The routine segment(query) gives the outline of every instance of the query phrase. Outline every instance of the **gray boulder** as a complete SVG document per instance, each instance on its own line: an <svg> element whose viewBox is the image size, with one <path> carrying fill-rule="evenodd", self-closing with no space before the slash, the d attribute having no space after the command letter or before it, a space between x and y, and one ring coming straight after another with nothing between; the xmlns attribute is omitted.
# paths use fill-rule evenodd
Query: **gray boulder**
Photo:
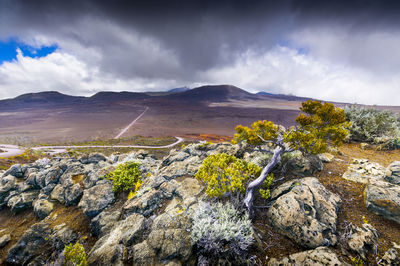
<svg viewBox="0 0 400 266"><path fill-rule="evenodd" d="M377 231L372 225L368 224L363 224L361 228L356 226L352 226L352 235L348 242L349 248L359 254L363 260L366 260L368 251L370 251L374 249L374 248L377 244L379 235Z"/></svg>
<svg viewBox="0 0 400 266"><path fill-rule="evenodd" d="M109 233L119 219L120 219L122 212L121 210L111 211L113 212L107 212L107 210L105 210L92 219L90 225L92 235L99 237L101 237Z"/></svg>
<svg viewBox="0 0 400 266"><path fill-rule="evenodd" d="M53 190L57 185L58 184L52 183L46 186L41 189L41 193L47 195L51 195L51 194Z"/></svg>
<svg viewBox="0 0 400 266"><path fill-rule="evenodd" d="M36 172L32 172L27 175L26 183L31 186L37 188L41 188L40 185L36 183L36 181L38 173Z"/></svg>
<svg viewBox="0 0 400 266"><path fill-rule="evenodd" d="M85 190L81 199L78 205L84 212L86 216L93 217L97 215L112 203L113 203L115 198L111 182L106 180L104 180L99 182L94 186L90 188Z"/></svg>
<svg viewBox="0 0 400 266"><path fill-rule="evenodd" d="M133 260L133 265L155 265L156 254L153 249L149 246L146 240L142 242L133 246L132 248Z"/></svg>
<svg viewBox="0 0 400 266"><path fill-rule="evenodd" d="M137 196L130 199L124 204L123 210L125 217L133 213L137 213L141 214L145 216L151 215L156 209L160 207L161 202L165 199L170 199L173 195L174 192L178 186L176 181L172 180L171 181L162 183L159 187L159 189L153 189L155 188L150 189L149 187L144 187L140 190L139 190Z"/></svg>
<svg viewBox="0 0 400 266"><path fill-rule="evenodd" d="M347 180L355 182L367 184L371 180L377 180L385 178L386 169L382 166L377 163L371 162L366 159L355 159L348 167L348 168L342 177Z"/></svg>
<svg viewBox="0 0 400 266"><path fill-rule="evenodd" d="M321 153L323 154L319 154L317 155L320 160L324 163L329 163L334 159L334 155L333 155L330 153Z"/></svg>
<svg viewBox="0 0 400 266"><path fill-rule="evenodd" d="M336 228L337 212L341 201L339 197L328 190L314 177L308 177L301 179L293 180L285 183L274 190L271 194L272 205L268 210L267 215L270 219L272 223L281 233L304 247L313 248L325 245L333 245L337 242L336 233Z"/></svg>
<svg viewBox="0 0 400 266"><path fill-rule="evenodd" d="M167 207L164 213L155 218L147 242L152 249L157 253L160 260L166 260L177 259L183 261L183 262L188 260L192 252L192 245L190 239L190 235L191 223L188 212L179 210L179 203L178 205L173 200Z"/></svg>
<svg viewBox="0 0 400 266"><path fill-rule="evenodd" d="M391 183L398 185L400 185L400 161L393 161L388 167L386 173L385 180Z"/></svg>
<svg viewBox="0 0 400 266"><path fill-rule="evenodd" d="M4 203L7 203L6 200L10 193L10 191L15 190L16 186L16 179L15 177L11 175L6 175L8 176L3 176L0 181L0 204L4 205Z"/></svg>
<svg viewBox="0 0 400 266"><path fill-rule="evenodd" d="M44 181L44 186L46 186L50 184L57 184L59 181L59 179L63 173L63 169L58 167L53 167L46 171L45 170L44 176L45 174Z"/></svg>
<svg viewBox="0 0 400 266"><path fill-rule="evenodd" d="M305 156L299 151L295 151L293 152L284 154L282 157L282 161L279 165L279 169L285 168L285 175L301 176L299 177L309 176L323 170L323 164L319 157L314 155Z"/></svg>
<svg viewBox="0 0 400 266"><path fill-rule="evenodd" d="M165 167L161 168L159 175L166 177L168 179L173 179L180 176L187 175L195 175L195 174L200 167L203 161L199 156L190 156L185 159L186 160L180 161L173 161L172 163Z"/></svg>
<svg viewBox="0 0 400 266"><path fill-rule="evenodd" d="M141 236L145 228L145 218L141 215L137 214L133 214L124 220L117 223L116 224L109 234L107 234L100 238L95 244L91 250L88 255L88 265L123 265L124 260L126 260L127 256L127 252L125 246L131 245L137 241Z"/></svg>
<svg viewBox="0 0 400 266"><path fill-rule="evenodd" d="M69 245L70 243L74 243L78 240L78 236L74 231L73 229L68 226L64 223L63 223L59 225L58 225L53 228L53 233L50 237L50 240L53 247L60 251L64 249L65 245Z"/></svg>
<svg viewBox="0 0 400 266"><path fill-rule="evenodd" d="M54 208L54 204L51 202L45 199L38 199L33 202L34 211L35 215L39 218L42 219L46 217L52 212Z"/></svg>
<svg viewBox="0 0 400 266"><path fill-rule="evenodd" d="M387 250L382 258L379 262L379 265L390 266L396 266L400 265L400 259L399 254L395 248L391 248Z"/></svg>
<svg viewBox="0 0 400 266"><path fill-rule="evenodd" d="M20 164L14 164L2 175L4 176L11 175L18 178L22 178L24 176L24 172Z"/></svg>
<svg viewBox="0 0 400 266"><path fill-rule="evenodd" d="M60 203L65 204L65 200L64 195L65 190L63 186L61 184L57 184L52 191L50 195L50 199L59 201Z"/></svg>
<svg viewBox="0 0 400 266"><path fill-rule="evenodd" d="M18 212L26 209L32 207L33 201L37 198L39 194L39 190L35 190L33 191L25 192L17 195L8 200L7 205L9 207L10 207L12 212L16 213Z"/></svg>
<svg viewBox="0 0 400 266"><path fill-rule="evenodd" d="M9 249L7 256L6 262L11 264L24 265L28 264L32 259L47 251L46 250L47 240L52 231L47 223L42 222L34 224L30 229L28 229L17 243Z"/></svg>
<svg viewBox="0 0 400 266"><path fill-rule="evenodd" d="M330 265L334 266L341 265L350 265L340 260L339 258L333 251L326 247L319 247L315 249L297 253L291 255L282 259L277 259L273 258L269 260L268 265L273 266L277 266L306 265L310 265L308 266L314 265L325 266Z"/></svg>
<svg viewBox="0 0 400 266"><path fill-rule="evenodd" d="M202 199L202 195L205 190L205 187L201 182L194 178L185 178L185 179L178 183L178 186L176 190L176 195L181 198L186 208L198 202L198 201Z"/></svg>
<svg viewBox="0 0 400 266"><path fill-rule="evenodd" d="M388 182L377 180L370 180L370 182L367 186L365 190L365 199L366 205L368 210L384 217L387 219L400 223L400 185L396 185Z"/></svg>
<svg viewBox="0 0 400 266"><path fill-rule="evenodd" d="M83 157L79 158L79 161L84 164L89 164L94 163L92 164L97 164L102 161L107 161L107 157L100 153L92 153L92 154L81 156Z"/></svg>
<svg viewBox="0 0 400 266"><path fill-rule="evenodd" d="M79 202L83 194L83 191L80 185L78 183L71 186L69 186L65 189L64 194L65 204L66 206L70 206L77 205Z"/></svg>
<svg viewBox="0 0 400 266"><path fill-rule="evenodd" d="M252 150L254 151L244 153L243 158L245 161L253 163L261 167L262 167L266 166L272 157L272 154L265 152L256 150Z"/></svg>

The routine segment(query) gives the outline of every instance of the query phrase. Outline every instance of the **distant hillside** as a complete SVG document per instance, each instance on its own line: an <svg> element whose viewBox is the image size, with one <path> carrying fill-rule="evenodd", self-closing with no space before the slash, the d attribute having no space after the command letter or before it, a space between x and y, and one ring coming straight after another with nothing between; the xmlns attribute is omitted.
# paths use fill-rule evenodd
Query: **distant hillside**
<svg viewBox="0 0 400 266"><path fill-rule="evenodd" d="M68 95L55 91L45 91L47 92L32 93L24 94L17 97L13 99L15 102L32 103L62 103L71 101L75 101L84 99L86 97L72 96Z"/></svg>
<svg viewBox="0 0 400 266"><path fill-rule="evenodd" d="M145 93L129 92L124 91L122 92L99 92L95 94L89 98L88 97L89 101L104 102L126 101L133 100L143 99L151 97Z"/></svg>
<svg viewBox="0 0 400 266"><path fill-rule="evenodd" d="M258 92L257 95L264 97L276 99L291 101L306 101L311 99L313 98L301 97L292 95L278 94L274 94L262 91L260 92Z"/></svg>
<svg viewBox="0 0 400 266"><path fill-rule="evenodd" d="M190 88L189 88L185 86L186 87L174 88L167 91L171 93L175 93L184 92L190 90Z"/></svg>
<svg viewBox="0 0 400 266"><path fill-rule="evenodd" d="M23 107L32 107L49 106L56 105L60 106L63 105L67 105L79 103L85 100L85 97L76 96L72 96L60 93L56 91L45 91L47 92L31 93L25 94L18 96L14 98L2 100L0 102L0 108L12 108L17 109Z"/></svg>
<svg viewBox="0 0 400 266"><path fill-rule="evenodd" d="M237 87L230 85L206 85L208 86L203 86L196 88L183 92L171 95L165 96L169 99L174 100L181 100L193 102L223 102L231 100L245 100L258 99L258 96L250 93Z"/></svg>

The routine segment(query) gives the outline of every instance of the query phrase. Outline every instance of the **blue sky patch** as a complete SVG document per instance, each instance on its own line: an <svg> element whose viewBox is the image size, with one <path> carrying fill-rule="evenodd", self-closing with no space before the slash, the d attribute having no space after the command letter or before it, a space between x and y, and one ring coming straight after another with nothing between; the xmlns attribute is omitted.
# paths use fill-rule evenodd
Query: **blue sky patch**
<svg viewBox="0 0 400 266"><path fill-rule="evenodd" d="M22 52L24 56L28 56L34 58L38 58L46 56L49 54L53 53L58 47L57 45L47 46L43 46L39 48L34 47L21 42L19 42L13 39L9 40L3 41L0 41L0 66L3 62L10 61L16 59L17 53L17 48L19 48Z"/></svg>
<svg viewBox="0 0 400 266"><path fill-rule="evenodd" d="M298 54L302 54L305 55L309 54L310 51L308 47L306 47L300 46L296 44L292 41L288 40L281 40L276 43L280 46L287 47L296 50Z"/></svg>

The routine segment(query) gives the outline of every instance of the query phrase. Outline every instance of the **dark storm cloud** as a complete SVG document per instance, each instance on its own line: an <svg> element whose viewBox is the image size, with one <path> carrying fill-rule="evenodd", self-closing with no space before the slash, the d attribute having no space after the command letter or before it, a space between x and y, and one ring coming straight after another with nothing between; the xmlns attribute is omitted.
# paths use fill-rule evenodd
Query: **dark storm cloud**
<svg viewBox="0 0 400 266"><path fill-rule="evenodd" d="M286 41L288 33L299 27L318 24L322 22L350 23L356 31L363 30L364 23L369 27L386 26L395 20L399 4L395 1L316 1L309 0L257 1L253 0L229 1L190 1L178 0L164 1L160 0L138 1L117 0L113 1L59 1L45 0L27 1L2 1L2 8L5 22L1 28L3 37L18 33L22 35L29 30L62 39L77 42L83 46L92 47L102 53L105 57L101 62L103 69L126 76L134 75L148 77L172 77L178 73L189 78L195 78L197 72L231 63L241 51L252 50L263 52L280 42ZM123 36L136 35L137 46L153 44L155 49L148 52L153 55L164 50L168 53L160 58L144 58L145 49L135 49L134 41ZM169 65L168 56L173 56L177 62ZM108 23L112 23L115 27L104 27ZM148 42L140 43L144 38Z"/></svg>

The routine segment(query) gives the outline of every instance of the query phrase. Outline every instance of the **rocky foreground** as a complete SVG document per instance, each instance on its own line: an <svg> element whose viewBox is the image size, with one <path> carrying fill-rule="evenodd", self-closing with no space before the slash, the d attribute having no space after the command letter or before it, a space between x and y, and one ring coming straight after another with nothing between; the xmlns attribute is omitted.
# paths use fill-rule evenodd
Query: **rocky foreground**
<svg viewBox="0 0 400 266"><path fill-rule="evenodd" d="M88 237L95 239L93 245L86 245L88 265L202 265L213 264L206 258L199 259L197 247L191 242L192 214L201 201L210 201L205 194L205 186L193 177L205 158L212 154L224 152L262 166L268 161L270 155L265 152L250 150L246 147L225 143L221 144L192 144L179 150L173 150L163 160L159 160L145 151L107 157L101 154L93 154L76 159L68 158L42 159L27 165L15 165L1 174L0 187L0 207L9 209L16 214L32 210L39 221L31 225L17 240L11 228L0 228L0 247L5 251L2 264L30 265L62 264L64 245L78 241L84 243ZM369 253L373 252L379 238L379 232L366 221L362 226L350 225L345 235L337 229L338 212L344 199L327 188L313 174L323 169L323 162L334 160L333 155L327 154L306 158L296 151L285 157L277 172L286 181L274 187L265 213L275 230L306 251L292 254L288 257L268 258L268 265L344 265L352 262L357 258L367 261ZM342 178L366 184L364 200L368 210L400 225L400 161L395 161L387 168L366 160L354 160ZM138 161L144 181L138 193L130 199L113 193L111 181L102 177L118 164L127 161ZM90 223L90 236L66 223L53 224L57 217L57 210L63 205L68 208L79 208ZM383 265L399 265L398 249L390 248L376 263ZM248 262L242 261L228 262L220 258L219 264L257 264L265 262L265 258L256 258L263 253L254 251ZM342 251L338 253L339 238L346 241Z"/></svg>

